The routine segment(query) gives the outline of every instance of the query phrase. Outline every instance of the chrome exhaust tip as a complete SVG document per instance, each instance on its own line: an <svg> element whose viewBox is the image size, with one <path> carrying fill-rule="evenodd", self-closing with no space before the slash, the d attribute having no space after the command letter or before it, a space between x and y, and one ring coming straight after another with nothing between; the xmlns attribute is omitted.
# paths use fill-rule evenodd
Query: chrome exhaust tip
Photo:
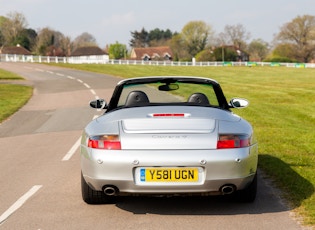
<svg viewBox="0 0 315 230"><path fill-rule="evenodd" d="M108 185L109 186L104 186L103 191L105 194L105 195L110 196L114 196L118 194L118 188L116 186Z"/></svg>
<svg viewBox="0 0 315 230"><path fill-rule="evenodd" d="M236 186L231 184L226 184L228 185L224 185L220 188L220 192L224 195L228 195L234 193L236 189Z"/></svg>

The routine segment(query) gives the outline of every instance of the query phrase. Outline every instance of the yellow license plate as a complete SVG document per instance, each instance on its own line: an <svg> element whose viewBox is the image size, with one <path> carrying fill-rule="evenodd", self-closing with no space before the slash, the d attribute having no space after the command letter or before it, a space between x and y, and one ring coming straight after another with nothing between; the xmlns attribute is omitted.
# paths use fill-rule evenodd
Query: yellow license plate
<svg viewBox="0 0 315 230"><path fill-rule="evenodd" d="M143 182L197 182L199 178L198 172L198 168L144 168L140 169L140 181Z"/></svg>

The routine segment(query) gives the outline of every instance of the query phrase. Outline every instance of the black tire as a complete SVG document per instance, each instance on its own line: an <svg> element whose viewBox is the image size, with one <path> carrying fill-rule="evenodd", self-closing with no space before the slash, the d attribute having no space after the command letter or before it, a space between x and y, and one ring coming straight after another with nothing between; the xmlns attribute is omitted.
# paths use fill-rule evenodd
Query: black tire
<svg viewBox="0 0 315 230"><path fill-rule="evenodd" d="M90 188L90 187L86 182L81 171L81 187L82 197L84 201L88 204L103 204L110 203L112 199L104 194L102 191L96 191Z"/></svg>
<svg viewBox="0 0 315 230"><path fill-rule="evenodd" d="M255 201L257 192L257 185L258 181L257 176L257 171L253 180L248 186L248 187L243 190L237 191L236 197L238 201L240 201L246 203L250 203Z"/></svg>

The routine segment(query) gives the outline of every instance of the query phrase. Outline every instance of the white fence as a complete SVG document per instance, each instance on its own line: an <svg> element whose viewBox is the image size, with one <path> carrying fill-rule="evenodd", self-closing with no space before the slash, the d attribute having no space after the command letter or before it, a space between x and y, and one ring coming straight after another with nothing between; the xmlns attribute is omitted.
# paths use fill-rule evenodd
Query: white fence
<svg viewBox="0 0 315 230"><path fill-rule="evenodd" d="M0 61L7 62L24 62L45 63L61 63L82 64L104 64L108 63L109 59L108 55L100 55L88 56L68 57L62 57L44 56L24 55L3 54L1 54L0 57Z"/></svg>
<svg viewBox="0 0 315 230"><path fill-rule="evenodd" d="M281 66L299 68L315 68L315 63L285 63L263 62L198 62L194 61L188 62L161 61L122 60L117 60L109 59L108 55L90 56L68 57L60 57L44 56L22 55L18 55L0 54L0 62L20 62L43 63L58 63L81 64L115 64L122 65L144 65L167 66L229 66Z"/></svg>

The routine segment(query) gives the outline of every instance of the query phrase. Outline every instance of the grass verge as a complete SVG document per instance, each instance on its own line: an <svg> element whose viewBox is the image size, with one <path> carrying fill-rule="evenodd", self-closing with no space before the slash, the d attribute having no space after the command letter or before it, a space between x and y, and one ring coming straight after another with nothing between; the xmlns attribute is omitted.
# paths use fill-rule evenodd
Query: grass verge
<svg viewBox="0 0 315 230"><path fill-rule="evenodd" d="M16 74L0 69L0 80L22 80L24 79L20 76Z"/></svg>
<svg viewBox="0 0 315 230"><path fill-rule="evenodd" d="M19 85L11 84L5 84L1 83L1 80L22 80L23 78L17 75L4 70L0 69L0 123L12 115L26 103L32 95L32 87L28 86Z"/></svg>

